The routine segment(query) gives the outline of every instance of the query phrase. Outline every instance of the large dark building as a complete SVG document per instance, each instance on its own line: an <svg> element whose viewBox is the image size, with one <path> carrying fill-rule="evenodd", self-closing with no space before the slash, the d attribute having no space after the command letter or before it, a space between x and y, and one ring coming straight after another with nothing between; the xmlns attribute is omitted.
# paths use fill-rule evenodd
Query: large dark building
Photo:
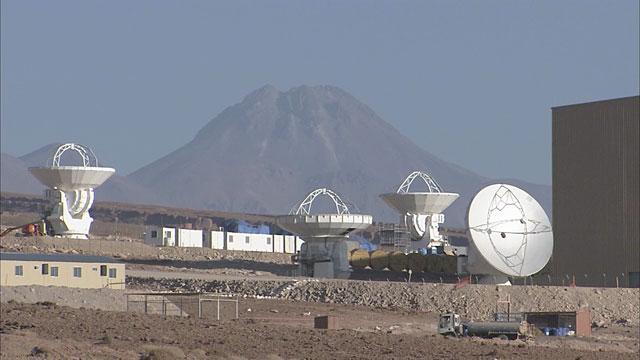
<svg viewBox="0 0 640 360"><path fill-rule="evenodd" d="M639 193L640 135L640 96L628 97L552 108L553 148L553 212L554 246L551 268L554 277L575 277L578 286L616 286L616 279L621 286L640 287Z"/></svg>

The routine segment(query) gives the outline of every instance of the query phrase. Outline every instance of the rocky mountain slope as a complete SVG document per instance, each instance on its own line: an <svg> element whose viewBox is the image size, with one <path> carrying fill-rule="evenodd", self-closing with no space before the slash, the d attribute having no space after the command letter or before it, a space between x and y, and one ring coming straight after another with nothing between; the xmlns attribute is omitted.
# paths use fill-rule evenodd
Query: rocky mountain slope
<svg viewBox="0 0 640 360"><path fill-rule="evenodd" d="M422 170L431 174L446 191L457 192L462 195L446 212L446 225L463 226L466 209L473 195L486 184L504 181L523 188L534 196L550 214L551 208L551 188L515 180L498 180L486 178L440 159L422 149L383 120L370 108L339 88L328 86L302 86L282 92L271 86L265 86L248 95L243 101L226 109L200 130L192 141L179 149L125 177L115 176L96 192L98 200L134 202L190 208L255 213L278 214L286 213L310 191L319 187L331 188L356 205L352 210L374 215L375 220L396 221L398 215L377 196L382 193L393 192L412 170ZM29 166L40 157L32 153L19 159ZM3 181L2 191L23 192L6 186ZM425 190L425 185L416 183L411 190ZM452 137L452 146L462 146L456 142ZM5 161L3 157L3 180L5 175Z"/></svg>

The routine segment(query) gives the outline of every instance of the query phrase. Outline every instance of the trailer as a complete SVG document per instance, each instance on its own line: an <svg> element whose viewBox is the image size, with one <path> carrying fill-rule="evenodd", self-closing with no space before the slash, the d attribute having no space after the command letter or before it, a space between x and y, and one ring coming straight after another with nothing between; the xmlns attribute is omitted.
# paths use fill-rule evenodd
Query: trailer
<svg viewBox="0 0 640 360"><path fill-rule="evenodd" d="M525 321L500 321L478 322L471 322L461 323L460 314L450 313L440 315L438 329L438 333L445 336L473 336L487 338L498 338L506 340L508 339L513 340L520 338L530 337L534 334L534 330L533 326Z"/></svg>

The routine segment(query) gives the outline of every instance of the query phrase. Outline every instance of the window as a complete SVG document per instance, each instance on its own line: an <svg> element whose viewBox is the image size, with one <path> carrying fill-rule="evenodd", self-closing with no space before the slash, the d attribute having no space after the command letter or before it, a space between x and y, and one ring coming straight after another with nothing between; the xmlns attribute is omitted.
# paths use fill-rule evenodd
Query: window
<svg viewBox="0 0 640 360"><path fill-rule="evenodd" d="M80 267L74 267L73 270L73 276L76 277L81 277L82 275L82 268Z"/></svg>
<svg viewBox="0 0 640 360"><path fill-rule="evenodd" d="M245 239L246 244L249 244L250 242L250 237L248 236L246 236Z"/></svg>
<svg viewBox="0 0 640 360"><path fill-rule="evenodd" d="M49 264L42 264L42 273L43 275L47 275L49 272Z"/></svg>
<svg viewBox="0 0 640 360"><path fill-rule="evenodd" d="M58 277L58 267L56 266L52 266L50 269L50 275L53 277Z"/></svg>
<svg viewBox="0 0 640 360"><path fill-rule="evenodd" d="M100 268L100 276L107 276L107 265L101 265Z"/></svg>
<svg viewBox="0 0 640 360"><path fill-rule="evenodd" d="M109 271L109 278L116 278L117 276L117 269L115 268L110 268Z"/></svg>
<svg viewBox="0 0 640 360"><path fill-rule="evenodd" d="M267 238L267 245L271 245L271 238Z"/></svg>
<svg viewBox="0 0 640 360"><path fill-rule="evenodd" d="M152 230L154 231L151 231L151 238L157 238L158 236L158 232L156 230Z"/></svg>
<svg viewBox="0 0 640 360"><path fill-rule="evenodd" d="M170 239L172 238L172 234L171 231L165 231L165 238Z"/></svg>
<svg viewBox="0 0 640 360"><path fill-rule="evenodd" d="M231 235L229 235L229 241L230 243L233 242L233 236Z"/></svg>
<svg viewBox="0 0 640 360"><path fill-rule="evenodd" d="M16 266L15 267L15 275L18 276L23 276L23 267L22 265L18 265Z"/></svg>

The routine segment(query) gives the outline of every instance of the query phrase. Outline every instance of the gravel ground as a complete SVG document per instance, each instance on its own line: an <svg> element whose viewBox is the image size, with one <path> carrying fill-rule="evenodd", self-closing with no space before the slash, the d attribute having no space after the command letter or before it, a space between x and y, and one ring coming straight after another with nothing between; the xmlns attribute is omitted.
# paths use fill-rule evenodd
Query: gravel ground
<svg viewBox="0 0 640 360"><path fill-rule="evenodd" d="M549 287L545 286L517 286L467 285L455 290L452 284L385 282L376 281L299 279L278 281L264 280L221 280L177 279L146 277L131 277L126 280L128 288L178 291L183 292L206 292L229 293L241 296L264 297L301 301L357 305L387 308L399 308L438 313L454 311L474 320L488 320L496 309L496 300L510 297L513 312L530 311L573 311L582 309L591 311L592 321L599 323L624 323L638 327L640 302L638 289Z"/></svg>

